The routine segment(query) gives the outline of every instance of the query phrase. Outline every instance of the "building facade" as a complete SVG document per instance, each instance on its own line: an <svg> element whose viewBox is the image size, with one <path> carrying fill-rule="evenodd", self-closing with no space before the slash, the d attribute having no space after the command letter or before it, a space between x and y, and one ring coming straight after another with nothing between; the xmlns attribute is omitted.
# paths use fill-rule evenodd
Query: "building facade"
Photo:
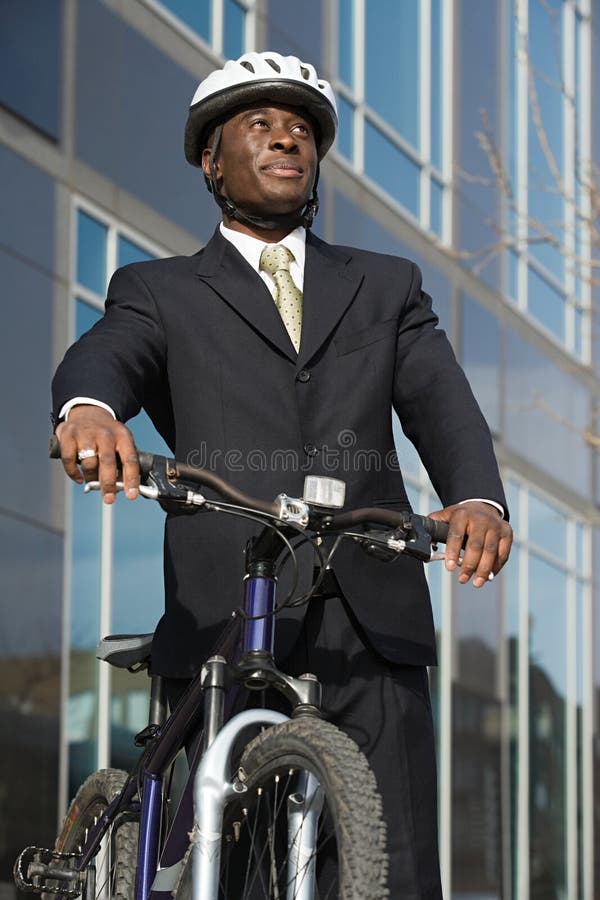
<svg viewBox="0 0 600 900"><path fill-rule="evenodd" d="M134 755L132 736L144 723L148 679L99 667L94 652L99 636L112 632L152 631L161 610L161 513L151 505L117 503L111 510L67 484L59 466L47 460L50 376L68 345L101 315L108 277L116 267L135 260L197 251L216 227L218 209L183 156L182 137L189 101L199 80L226 58L257 48L298 55L334 83L339 99L340 136L323 166L316 232L326 240L411 257L423 268L424 282L491 427L507 487L516 541L509 568L482 592L460 587L439 568L429 570L441 661L431 676L439 755L440 843L445 896L457 900L591 900L600 895L600 849L594 799L600 787L597 710L600 680L598 565L598 306L600 117L592 99L600 84L600 5L591 0L228 0L4 0L0 5L0 260L3 324L0 330L3 408L0 520L3 622L0 637L0 799L0 897L12 897L11 862L25 844L49 845L77 783L98 766L128 767ZM395 422L400 459L415 507L424 513L439 507L421 464ZM139 447L165 449L142 414L132 424Z"/></svg>

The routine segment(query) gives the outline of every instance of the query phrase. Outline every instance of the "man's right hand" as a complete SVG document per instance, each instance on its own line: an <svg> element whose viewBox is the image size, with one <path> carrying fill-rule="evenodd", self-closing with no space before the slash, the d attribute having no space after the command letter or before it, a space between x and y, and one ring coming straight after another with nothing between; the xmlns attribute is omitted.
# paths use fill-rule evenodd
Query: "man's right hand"
<svg viewBox="0 0 600 900"><path fill-rule="evenodd" d="M99 480L103 501L112 505L116 496L117 466L117 453L120 458L122 469L119 479L123 481L125 497L132 500L137 497L140 478L137 453L132 434L126 426L116 420L103 408L91 405L77 405L69 412L68 421L60 423L55 430L60 443L61 457L66 474L77 483ZM87 450L94 451L94 455L80 460L77 454Z"/></svg>

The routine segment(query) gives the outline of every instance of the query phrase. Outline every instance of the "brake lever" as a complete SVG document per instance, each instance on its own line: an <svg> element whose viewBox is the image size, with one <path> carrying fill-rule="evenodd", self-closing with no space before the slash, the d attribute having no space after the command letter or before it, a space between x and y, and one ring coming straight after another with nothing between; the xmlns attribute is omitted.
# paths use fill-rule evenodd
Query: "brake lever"
<svg viewBox="0 0 600 900"><path fill-rule="evenodd" d="M156 500L158 497L158 488L154 485L140 485L138 489L140 495L146 498ZM99 481L90 481L85 484L84 488L84 492L87 493L101 490L101 485ZM124 483L118 480L115 484L115 494L124 491Z"/></svg>

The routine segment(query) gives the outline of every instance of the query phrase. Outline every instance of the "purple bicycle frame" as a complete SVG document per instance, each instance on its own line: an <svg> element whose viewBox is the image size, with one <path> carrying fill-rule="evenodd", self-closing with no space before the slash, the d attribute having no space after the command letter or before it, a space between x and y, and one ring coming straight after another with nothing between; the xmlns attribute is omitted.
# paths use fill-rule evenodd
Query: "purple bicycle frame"
<svg viewBox="0 0 600 900"><path fill-rule="evenodd" d="M182 725L179 720L188 720L188 716L181 714L171 719L163 731L157 753L151 754L143 773L143 801L140 815L135 900L160 900L170 898L170 890L152 889L157 870L159 854L159 824L161 820L163 774L170 761L172 750L181 746ZM244 583L244 622L235 660L249 651L263 651L272 654L274 646L274 616L276 593L276 579L262 576L247 576ZM174 846L170 847L168 838L161 857L161 869L176 864L180 851ZM178 813L187 801L191 816L191 797L193 785L193 775L188 780ZM167 735L169 729L173 733L170 741ZM217 645L216 652L223 652L223 648Z"/></svg>

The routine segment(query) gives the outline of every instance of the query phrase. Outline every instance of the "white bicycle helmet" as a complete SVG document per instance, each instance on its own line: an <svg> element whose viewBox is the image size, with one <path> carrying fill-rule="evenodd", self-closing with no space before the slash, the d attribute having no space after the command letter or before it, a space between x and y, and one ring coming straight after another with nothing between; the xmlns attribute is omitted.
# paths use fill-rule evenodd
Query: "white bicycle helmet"
<svg viewBox="0 0 600 900"><path fill-rule="evenodd" d="M209 126L224 120L229 112L237 107L264 99L303 107L318 124L317 146L319 161L323 158L335 139L338 121L335 97L330 83L319 78L314 67L292 56L284 57L274 52L248 52L238 59L226 62L223 68L212 72L198 86L191 103L185 133L185 157L192 165L200 167Z"/></svg>

